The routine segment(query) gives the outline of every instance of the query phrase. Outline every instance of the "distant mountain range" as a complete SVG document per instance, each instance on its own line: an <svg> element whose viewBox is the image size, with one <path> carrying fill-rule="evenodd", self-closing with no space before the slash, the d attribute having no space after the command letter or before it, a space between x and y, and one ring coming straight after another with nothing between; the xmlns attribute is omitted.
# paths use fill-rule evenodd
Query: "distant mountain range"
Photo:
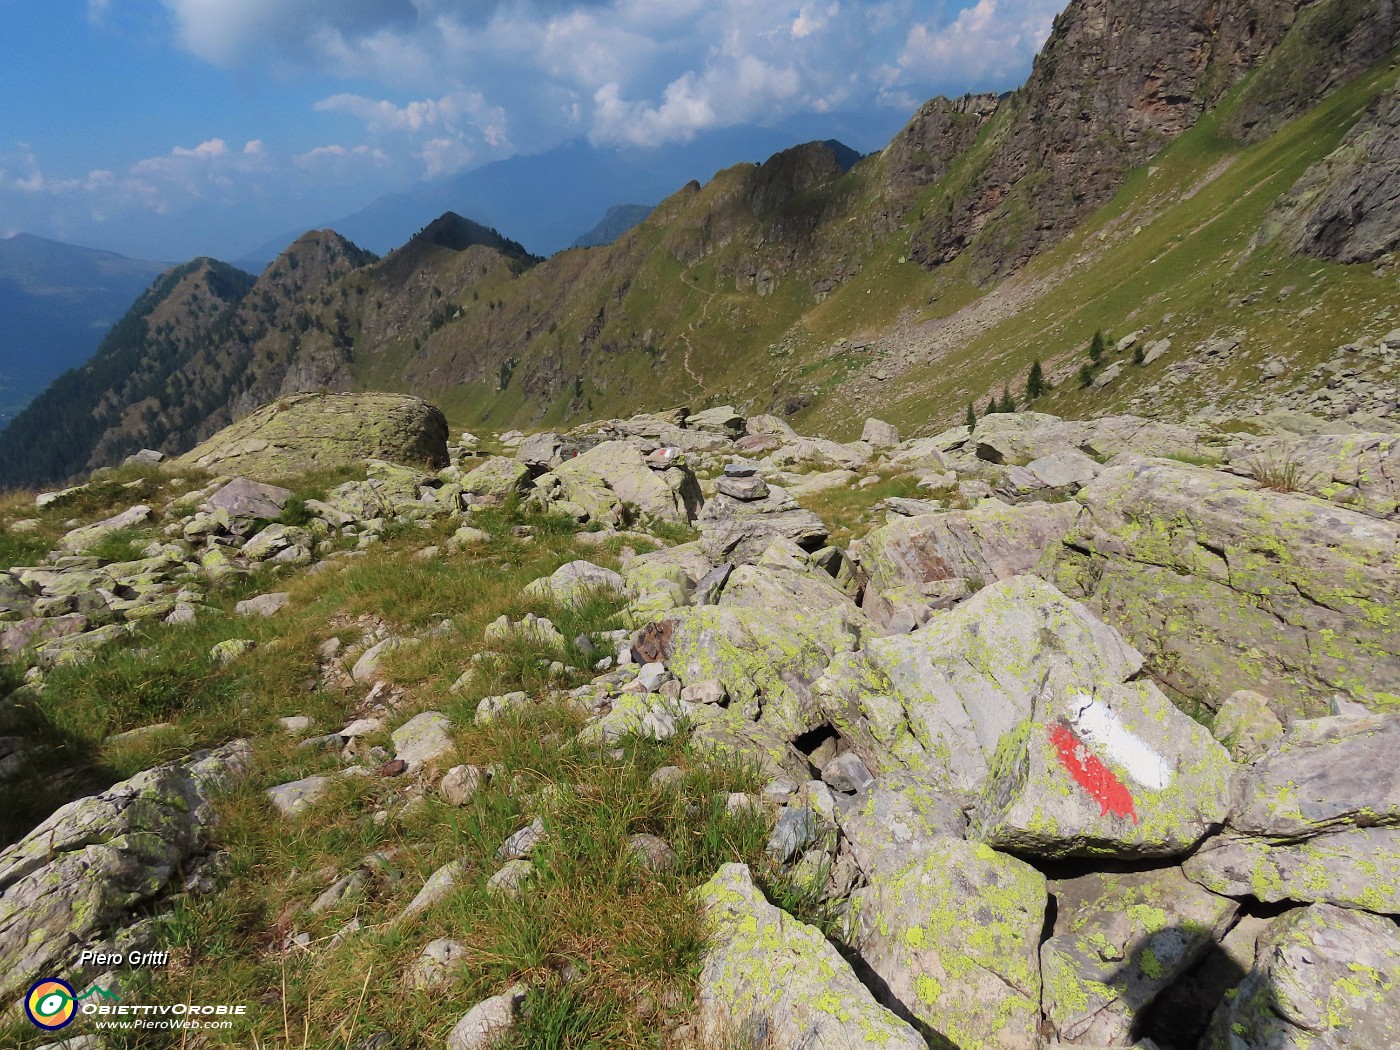
<svg viewBox="0 0 1400 1050"><path fill-rule="evenodd" d="M331 228L360 247L384 255L438 216L452 211L507 233L535 255L547 256L576 244L608 209L623 202L658 202L689 181L707 182L716 172L740 162L760 162L797 141L789 128L735 127L700 135L688 143L651 150L600 148L578 139L537 155L511 157L455 176L427 183L410 191L383 196L354 214L292 231L250 249L237 262L242 267L256 272L309 229ZM841 144L838 154L847 169L861 154Z"/></svg>
<svg viewBox="0 0 1400 1050"><path fill-rule="evenodd" d="M120 319L160 272L171 264L132 259L110 252L75 246L21 233L0 242L0 428L58 376L90 358L113 323Z"/></svg>

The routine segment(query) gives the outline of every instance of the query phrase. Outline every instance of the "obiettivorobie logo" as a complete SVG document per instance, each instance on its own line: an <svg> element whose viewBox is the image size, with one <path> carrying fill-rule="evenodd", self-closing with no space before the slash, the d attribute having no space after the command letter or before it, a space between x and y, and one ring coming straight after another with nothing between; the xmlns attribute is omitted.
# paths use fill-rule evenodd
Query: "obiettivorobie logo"
<svg viewBox="0 0 1400 1050"><path fill-rule="evenodd" d="M72 1023L78 1012L78 1004L94 996L110 1001L115 1001L119 998L117 994L99 986L94 986L80 997L70 984L57 978L46 978L34 983L24 1001L26 1016L37 1027L46 1031L58 1031Z"/></svg>

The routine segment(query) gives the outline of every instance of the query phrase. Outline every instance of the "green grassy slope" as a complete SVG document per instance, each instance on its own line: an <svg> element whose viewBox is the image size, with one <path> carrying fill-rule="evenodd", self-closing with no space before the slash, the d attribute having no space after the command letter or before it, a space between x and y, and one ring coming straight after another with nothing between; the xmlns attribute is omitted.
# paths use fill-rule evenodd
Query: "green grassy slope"
<svg viewBox="0 0 1400 1050"><path fill-rule="evenodd" d="M1395 327L1395 277L1367 266L1335 265L1289 254L1277 246L1254 242L1273 205L1313 163L1330 154L1374 97L1397 80L1393 60L1386 60L1256 146L1244 147L1219 133L1239 92L1145 167L1133 173L1116 198L1067 239L977 304L990 315L996 297L1019 300L1006 316L975 329L938 357L914 362L890 383L867 385L872 397L862 406L830 380L840 365L826 368L827 387L835 405L811 410L812 420L842 417L846 432L857 427L861 411L878 409L913 432L959 423L969 398L980 405L1006 384L1020 397L1031 361L1041 358L1058 387L1035 404L1037 409L1076 417L1124 411L1179 417L1254 387L1262 360L1281 356L1289 374L1306 372L1343 342L1379 335ZM1174 348L1161 360L1145 368L1126 363L1122 378L1102 391L1081 390L1075 375L1096 328L1116 337L1141 330L1144 340L1170 338ZM868 268L846 295L871 295L899 269L907 276L893 281L911 301L940 299L911 320L935 328L968 302L969 282L957 287L949 274L922 275L891 260ZM1227 335L1242 339L1240 350L1175 387L1162 385L1168 369L1204 342ZM816 310L804 324L816 330L828 319Z"/></svg>

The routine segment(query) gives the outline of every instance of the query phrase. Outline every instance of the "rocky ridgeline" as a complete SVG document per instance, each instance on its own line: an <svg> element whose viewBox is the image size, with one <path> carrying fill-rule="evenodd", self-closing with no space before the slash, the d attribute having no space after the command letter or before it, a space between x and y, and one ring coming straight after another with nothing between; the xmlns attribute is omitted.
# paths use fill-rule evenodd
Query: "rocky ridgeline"
<svg viewBox="0 0 1400 1050"><path fill-rule="evenodd" d="M460 518L452 544L479 543L475 511L516 497L574 518L591 542L693 524L698 538L632 556L616 571L576 560L528 589L561 602L603 588L624 596L632 629L585 639L597 658L592 681L557 697L587 715L581 742L606 751L628 735L688 739L699 752L757 762L767 786L728 805L768 814L770 855L834 915L835 940L765 900L745 865L726 864L695 895L711 926L696 1018L671 1036L675 1045L795 1047L1379 1047L1400 1045L1400 1010L1390 992L1400 973L1400 785L1400 630L1400 463L1393 434L1241 436L1120 416L1079 423L1031 413L995 416L913 442L874 419L856 443L801 437L779 419L718 409L611 420L563 434L503 435L507 455L482 456L465 437L436 473L371 461L366 476L307 506L306 525L269 524L292 494L251 479L220 478L170 504L146 562L103 566L80 554L91 536L152 513L147 507L71 532L44 568L10 570L3 601L41 688L43 670L149 618L199 615L201 593L262 560L315 568L365 548L394 523ZM0 856L0 985L7 997L85 945L131 940L120 909L169 895L173 870L207 851L206 787L235 779L246 745L237 743L74 802ZM381 772L461 805L501 770L453 764L452 722L424 711L400 724ZM919 496L882 500L883 521L846 549L802 500L867 488L902 475ZM451 1032L449 1050L483 1047L512 1025L524 991L518 985L472 1008ZM493 891L530 893L533 849L551 832L538 816L501 843ZM565 641L549 619L500 620L490 626L462 675L523 637L553 660ZM320 655L356 683L376 683L379 656L414 639L367 634L363 645ZM270 802L291 822L333 782L326 775L269 788ZM369 719L315 741L343 750L347 775L371 775L353 741L385 725ZM427 945L412 981L438 981L464 949L447 938ZM520 692L481 700L478 724L552 698ZM78 906L62 874L90 853L103 858L82 884L101 906ZM406 916L447 895L460 873L454 861L428 879ZM313 914L376 875L373 857L331 886ZM631 846L645 864L665 866L671 845L643 834ZM144 777L193 802L176 820ZM275 613L279 596L263 595L247 611ZM331 943L358 934L355 919Z"/></svg>

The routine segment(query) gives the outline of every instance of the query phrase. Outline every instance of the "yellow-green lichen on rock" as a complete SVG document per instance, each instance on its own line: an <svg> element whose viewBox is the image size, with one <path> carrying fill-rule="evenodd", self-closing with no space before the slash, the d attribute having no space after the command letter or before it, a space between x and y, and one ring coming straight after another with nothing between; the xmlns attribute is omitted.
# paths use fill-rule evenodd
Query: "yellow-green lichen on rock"
<svg viewBox="0 0 1400 1050"><path fill-rule="evenodd" d="M700 976L699 1025L707 1045L720 1045L743 1030L761 1036L770 1050L924 1050L926 1043L911 1027L877 1003L841 956L817 930L771 905L755 886L746 865L726 863L695 895L705 913L710 939Z"/></svg>
<svg viewBox="0 0 1400 1050"><path fill-rule="evenodd" d="M1040 949L1044 1011L1061 1039L1083 1045L1128 1045L1144 1013L1229 927L1239 909L1234 902L1191 884L1177 867L1142 872L1098 873L1050 882L1049 889L1057 904L1054 931Z"/></svg>
<svg viewBox="0 0 1400 1050"><path fill-rule="evenodd" d="M402 394L378 393L347 394L309 393L283 398L257 410L213 436L174 462L228 474L240 474L260 481L361 464L372 458L439 468L447 466L447 423L441 411L422 399Z"/></svg>
<svg viewBox="0 0 1400 1050"><path fill-rule="evenodd" d="M959 1047L1016 1050L1037 1046L1042 981L1037 953L1047 902L1046 879L1030 865L983 845L945 836L929 839L907 854L903 864L874 869L869 886L852 895L849 917L849 940L894 996L917 1020Z"/></svg>
<svg viewBox="0 0 1400 1050"><path fill-rule="evenodd" d="M1274 491L1246 478L1171 462L1122 457L1078 495L1085 510L1066 537L1052 577L1070 593L1085 600L1147 655L1152 673L1178 692L1216 704L1238 689L1255 689L1300 714L1321 714L1332 694L1341 692L1378 710L1400 701L1400 571L1400 522L1363 513L1307 494Z"/></svg>

